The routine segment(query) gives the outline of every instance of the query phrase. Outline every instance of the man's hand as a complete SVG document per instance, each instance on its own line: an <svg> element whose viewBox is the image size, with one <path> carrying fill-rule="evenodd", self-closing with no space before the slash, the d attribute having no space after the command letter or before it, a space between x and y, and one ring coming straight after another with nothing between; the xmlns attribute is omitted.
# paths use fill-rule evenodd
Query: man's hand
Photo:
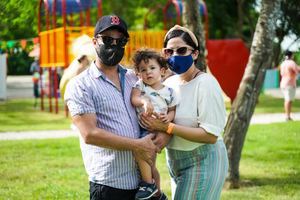
<svg viewBox="0 0 300 200"><path fill-rule="evenodd" d="M154 144L160 149L160 151L159 154L163 148L168 144L172 136L168 135L164 133L158 132L160 133L157 133L153 139Z"/></svg>
<svg viewBox="0 0 300 200"><path fill-rule="evenodd" d="M153 143L152 138L153 140L155 136L154 134L150 134L138 140L138 145L137 143L136 147L133 152L135 157L146 161L150 166L153 166L156 153L157 153L161 150Z"/></svg>

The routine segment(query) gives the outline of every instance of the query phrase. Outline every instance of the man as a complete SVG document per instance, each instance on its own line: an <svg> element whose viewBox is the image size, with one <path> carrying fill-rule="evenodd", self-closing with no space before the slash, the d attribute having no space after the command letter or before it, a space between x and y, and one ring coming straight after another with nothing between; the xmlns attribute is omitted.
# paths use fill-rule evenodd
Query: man
<svg viewBox="0 0 300 200"><path fill-rule="evenodd" d="M286 122L292 120L291 115L292 101L294 100L296 91L296 85L297 77L298 73L300 70L296 63L294 62L293 57L293 53L290 51L286 51L285 54L285 60L281 63L280 67L280 71L281 77L280 87L282 90L284 97L284 106L286 118Z"/></svg>
<svg viewBox="0 0 300 200"><path fill-rule="evenodd" d="M158 149L154 144L152 140L153 135L138 139L140 133L137 116L130 100L130 96L133 85L137 79L133 71L124 69L119 63L124 55L124 49L129 37L126 24L120 17L111 15L100 18L95 27L93 42L97 55L96 59L89 68L74 78L68 83L65 95L65 101L70 111L73 122L80 132L81 148L85 167L89 177L90 185L90 199L113 200L130 200L134 199L139 180L139 177L134 156L146 160L151 166L153 163L153 159Z"/></svg>

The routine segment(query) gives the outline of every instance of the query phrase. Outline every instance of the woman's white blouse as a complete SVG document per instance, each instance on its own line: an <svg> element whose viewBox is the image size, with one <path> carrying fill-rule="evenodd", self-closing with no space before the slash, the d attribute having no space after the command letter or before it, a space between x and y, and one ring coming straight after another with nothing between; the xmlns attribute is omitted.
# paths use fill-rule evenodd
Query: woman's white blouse
<svg viewBox="0 0 300 200"><path fill-rule="evenodd" d="M181 125L189 127L201 127L207 132L214 135L218 136L218 139L222 139L221 135L224 129L226 121L226 112L225 108L224 99L222 95L222 91L220 86L216 79L212 75L204 73L195 78L189 82L182 84L178 75L172 76L165 81L164 84L174 89L178 98L179 102L176 108L176 112L174 120L175 124ZM174 135L171 140L167 147L173 149L187 151L192 150L204 144L190 141Z"/></svg>

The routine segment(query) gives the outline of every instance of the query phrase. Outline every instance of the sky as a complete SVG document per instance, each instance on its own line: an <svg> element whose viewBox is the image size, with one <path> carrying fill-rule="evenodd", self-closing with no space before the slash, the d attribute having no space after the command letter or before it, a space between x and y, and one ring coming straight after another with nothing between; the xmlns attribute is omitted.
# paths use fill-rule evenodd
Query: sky
<svg viewBox="0 0 300 200"><path fill-rule="evenodd" d="M287 36L286 35L282 43L281 42L281 47L285 52L285 50L289 50L294 52L296 51L300 51L300 39L297 40L297 42L293 42L296 40L297 36L293 34L291 34Z"/></svg>

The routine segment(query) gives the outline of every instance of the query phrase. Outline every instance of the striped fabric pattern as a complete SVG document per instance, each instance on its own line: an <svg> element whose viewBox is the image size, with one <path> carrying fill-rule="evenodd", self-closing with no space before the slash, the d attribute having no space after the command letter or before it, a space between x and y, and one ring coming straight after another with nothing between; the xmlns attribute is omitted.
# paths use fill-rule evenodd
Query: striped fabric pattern
<svg viewBox="0 0 300 200"><path fill-rule="evenodd" d="M172 178L172 195L174 200L216 200L220 199L221 192L224 184L228 169L228 161L226 148L222 140L218 140L217 144L207 144L199 147L191 151L183 151L171 149L167 150L168 163L169 167L169 171Z"/></svg>
<svg viewBox="0 0 300 200"><path fill-rule="evenodd" d="M65 100L72 116L88 113L95 113L97 117L97 126L120 136L132 138L138 138L140 133L137 116L135 110L132 105L130 99L131 90L137 79L135 75L131 70L127 70L119 66L120 81L124 76L124 86L121 91L108 79L104 76L94 63L89 68L73 79L68 83L65 95ZM116 188L123 189L134 189L138 187L139 177L135 160L131 151L119 151L86 144L80 137L80 143L84 164L90 181Z"/></svg>

